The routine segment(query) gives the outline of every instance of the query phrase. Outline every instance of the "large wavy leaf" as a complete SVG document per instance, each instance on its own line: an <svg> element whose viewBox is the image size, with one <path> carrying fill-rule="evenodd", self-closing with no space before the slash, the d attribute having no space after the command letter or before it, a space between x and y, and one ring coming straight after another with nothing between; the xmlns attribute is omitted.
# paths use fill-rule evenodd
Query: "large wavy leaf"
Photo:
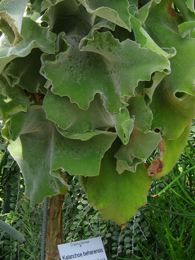
<svg viewBox="0 0 195 260"><path fill-rule="evenodd" d="M53 94L49 91L44 99L43 108L46 113L47 118L51 121L55 123L58 127L67 131L71 133L83 133L93 131L96 129L107 129L114 126L114 119L112 115L106 111L101 100L99 96L97 95L90 105L89 110L82 110L75 104L71 103L67 97L61 97Z"/></svg>
<svg viewBox="0 0 195 260"><path fill-rule="evenodd" d="M61 53L57 56L55 60L49 60L45 59L43 62L43 73L52 83L52 92L61 96L68 96L73 103L77 103L81 109L88 109L90 102L93 100L96 93L100 93L108 110L113 113L117 113L122 106L121 102L125 103L124 98L132 96L139 81L150 80L151 74L156 71L162 71L169 66L167 59L147 49L142 48L133 41L127 40L121 43L108 32L103 33L95 32L94 34L94 38L90 39L86 38L82 46L81 51L72 47L69 48L68 51Z"/></svg>
<svg viewBox="0 0 195 260"><path fill-rule="evenodd" d="M24 176L26 187L26 192L28 196L33 204L41 201L46 196L50 196L59 193L61 188L58 184L59 180L52 176L52 172L62 169L70 174L86 176L95 176L99 174L101 160L105 152L108 150L115 138L114 134L110 133L99 135L85 142L65 138L56 131L55 126L45 119L45 115L42 109L38 106L34 106L26 113L19 113L12 118L12 119L6 126L13 131L6 131L10 134L9 139L13 139L16 141L11 141L9 148L10 153L17 162Z"/></svg>
<svg viewBox="0 0 195 260"><path fill-rule="evenodd" d="M82 110L75 104L71 103L67 97L60 97L48 92L45 98L44 97L43 108L46 113L47 118L51 121L55 123L61 130L60 131L63 135L70 138L77 139L86 140L86 138L91 138L96 135L101 133L102 131L106 131L111 128L115 127L119 136L124 143L128 142L130 134L133 128L133 121L130 117L127 108L122 110L117 114L113 115L107 111L104 107L103 103L98 94L91 103L89 108L86 110Z"/></svg>
<svg viewBox="0 0 195 260"><path fill-rule="evenodd" d="M125 224L131 217L135 215L138 208L145 204L147 200L147 195L150 185L150 179L147 174L145 167L142 165L139 166L136 173L128 172L127 171L120 175L116 172L115 165L115 160L113 157L113 151L109 151L105 156L102 162L100 176L96 177L83 178L83 184L88 197L89 202L97 209L100 211L105 219L110 219L114 221L119 224Z"/></svg>

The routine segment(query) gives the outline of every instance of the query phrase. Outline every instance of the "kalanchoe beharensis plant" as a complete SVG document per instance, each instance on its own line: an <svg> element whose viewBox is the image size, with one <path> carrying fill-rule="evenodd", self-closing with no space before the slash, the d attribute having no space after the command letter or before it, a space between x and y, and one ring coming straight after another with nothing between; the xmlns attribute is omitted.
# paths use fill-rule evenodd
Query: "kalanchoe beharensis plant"
<svg viewBox="0 0 195 260"><path fill-rule="evenodd" d="M123 224L134 215L139 207L145 204L151 181L168 173L177 161L187 141L192 119L195 115L195 11L194 0L154 0L150 1L122 0L2 0L0 4L0 27L2 32L0 40L0 103L1 118L5 123L2 133L9 141L9 151L19 165L24 177L26 186L26 194L33 204L41 202L45 197L67 192L66 179L68 175L76 175L81 177L82 184L92 205L102 212L103 217Z"/></svg>

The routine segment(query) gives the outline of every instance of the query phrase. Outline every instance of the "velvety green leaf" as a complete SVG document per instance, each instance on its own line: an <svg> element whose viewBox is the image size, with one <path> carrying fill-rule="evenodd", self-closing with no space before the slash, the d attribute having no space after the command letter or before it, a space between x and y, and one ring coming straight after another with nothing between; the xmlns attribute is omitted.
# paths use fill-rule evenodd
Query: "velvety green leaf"
<svg viewBox="0 0 195 260"><path fill-rule="evenodd" d="M157 147L160 142L161 138L160 134L150 131L146 133L144 133L136 129L135 128L131 135L129 142L127 145L122 145L120 149L118 151L115 156L117 159L117 169L118 173L122 174L125 170L134 171L135 171L138 164L145 162L146 160L153 152Z"/></svg>
<svg viewBox="0 0 195 260"><path fill-rule="evenodd" d="M122 110L121 108L118 114L115 114L115 125L117 133L123 144L127 144L129 142L130 134L132 133L134 125L134 121L133 118L130 118L129 112L127 108L123 108Z"/></svg>
<svg viewBox="0 0 195 260"><path fill-rule="evenodd" d="M129 74L129 82L132 82L129 86L129 90L124 88L122 92L122 96L131 96L132 92L134 95L134 85L137 86L139 81L149 80L153 71L162 71L169 70L169 61L165 58L160 55L158 55L148 49L144 48L140 48L140 46L134 42L129 40L126 40L121 43L115 39L109 36L109 33L104 35L96 32L92 38L87 37L82 40L81 45L81 50L93 52L101 55L110 62L112 61L113 63L111 72L117 74L118 70L120 73L118 77L113 77L114 81L121 79L121 84L122 88L124 84L128 86L127 77L128 72ZM118 65L116 72L115 69L116 69L115 65ZM130 62L134 59L135 63ZM154 58L150 60L149 56ZM148 61L147 65L146 65L145 61ZM138 56L141 55L139 60ZM158 61L158 67L157 64L157 59Z"/></svg>
<svg viewBox="0 0 195 260"><path fill-rule="evenodd" d="M110 219L114 221L119 224L125 224L129 219L135 215L139 207L145 204L147 200L147 195L150 185L150 179L147 175L145 167L142 165L139 166L136 173L128 172L124 172L121 176L116 172L115 165L115 160L112 152L107 152L102 162L100 176L96 177L83 178L83 184L88 197L89 202L97 209L100 211L105 219Z"/></svg>
<svg viewBox="0 0 195 260"><path fill-rule="evenodd" d="M94 131L80 133L68 132L65 130L58 127L57 128L58 132L66 138L72 139L75 140L87 141L92 138L99 135L103 134L107 134L108 133L107 131L99 130L92 130Z"/></svg>
<svg viewBox="0 0 195 260"><path fill-rule="evenodd" d="M13 86L18 86L22 88L27 90L28 92L35 93L45 84L45 80L42 75L40 75L39 71L41 66L41 62L40 57L41 53L39 49L34 49L29 55L23 58L17 58L10 62L4 71L3 74L10 86L15 87Z"/></svg>
<svg viewBox="0 0 195 260"><path fill-rule="evenodd" d="M129 5L128 0L119 1L117 0L101 0L97 1L93 0L79 0L79 2L83 4L88 12L101 17L110 21L118 25L119 26L124 28L130 31L131 29L130 24L130 20Z"/></svg>
<svg viewBox="0 0 195 260"><path fill-rule="evenodd" d="M195 115L195 97L187 95L182 96L179 98L174 95L170 89L170 87L165 80L160 84L155 91L153 96L153 100L151 104L151 108L153 113L153 128L157 128L161 130L163 136L169 139L177 139L182 133L187 126Z"/></svg>
<svg viewBox="0 0 195 260"><path fill-rule="evenodd" d="M10 43L15 44L21 39L21 34L20 36L22 26L22 22L23 16L28 0L19 0L21 1L15 0L2 0L0 3L0 27L7 37L9 39Z"/></svg>
<svg viewBox="0 0 195 260"><path fill-rule="evenodd" d="M25 183L25 190L26 196L30 198L32 206L33 205L40 202L47 196L52 196L61 193L65 193L67 189L66 186L62 185L58 179L58 178L54 177L50 175L50 166L48 162L48 157L49 155L44 147L49 147L51 141L44 135L49 133L47 132L39 133L33 132L35 133L23 135L15 141L11 142L9 146L9 150L11 154L18 164L23 175Z"/></svg>
<svg viewBox="0 0 195 260"><path fill-rule="evenodd" d="M0 41L0 72L3 72L2 71L6 65L7 64L16 57L24 57L28 55L31 51L34 48L38 48L42 51L51 54L55 52L55 46L56 36L47 29L40 26L29 18L23 18L22 30L21 34L23 38L20 42L13 46L8 42L4 36L1 36Z"/></svg>
<svg viewBox="0 0 195 260"><path fill-rule="evenodd" d="M63 137L50 122L45 119L45 115L42 109L38 106L32 106L28 113L20 113L13 117L12 118L7 126L12 131L8 131L10 135L9 139L16 139L15 141L11 141L9 148L10 153L17 162L24 176L26 187L26 193L30 198L32 203L40 202L45 196L50 196L58 193L61 189L58 184L58 179L52 177L53 172L62 169L70 174L86 176L95 176L99 174L101 161L105 152L109 149L116 136L112 133L102 134L90 139L89 141L84 142L76 140L71 140Z"/></svg>
<svg viewBox="0 0 195 260"><path fill-rule="evenodd" d="M45 98L44 97L43 108L46 113L47 118L58 126L61 134L68 138L86 140L91 138L102 133L102 131L106 131L110 128L115 127L118 135L121 139L123 143L128 142L131 133L133 128L133 120L130 118L128 110L125 108L118 113L113 115L106 110L101 100L99 95L95 96L94 100L91 102L90 107L86 110L82 110L75 104L71 103L67 97L60 97L48 92Z"/></svg>
<svg viewBox="0 0 195 260"><path fill-rule="evenodd" d="M55 60L43 60L43 73L52 83L52 92L61 96L68 96L72 102L77 104L81 109L87 109L91 101L93 100L96 93L100 93L108 110L113 113L118 113L118 112L122 106L121 102L125 103L124 98L134 95L134 91L139 81L150 80L151 74L156 71L162 71L168 67L167 59L147 49L142 48L133 41L127 40L121 43L108 32L103 33L95 32L93 40L86 38L80 51L77 49L70 47L68 51L59 54Z"/></svg>
<svg viewBox="0 0 195 260"><path fill-rule="evenodd" d="M100 98L98 95L95 97L94 101L92 101L88 110L82 110L75 104L71 103L67 97L63 97L57 96L50 92L49 91L44 99L43 108L46 113L47 118L51 121L55 123L58 127L65 130L70 133L84 133L93 131L96 129L107 129L114 126L114 119L112 115L106 111Z"/></svg>
<svg viewBox="0 0 195 260"><path fill-rule="evenodd" d="M146 103L144 99L144 96L135 96L137 97L132 97L129 101L129 107L128 107L131 117L134 118L135 122L135 127L139 130L143 132L147 132L151 129L152 121L153 117L152 112L148 105Z"/></svg>

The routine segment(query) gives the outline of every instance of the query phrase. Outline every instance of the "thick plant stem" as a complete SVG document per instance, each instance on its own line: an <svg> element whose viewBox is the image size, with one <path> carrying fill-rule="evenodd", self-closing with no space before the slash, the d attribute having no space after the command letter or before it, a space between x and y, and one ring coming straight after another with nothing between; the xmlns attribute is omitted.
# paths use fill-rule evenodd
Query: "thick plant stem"
<svg viewBox="0 0 195 260"><path fill-rule="evenodd" d="M64 195L58 195L53 197L49 198L48 205L48 213L47 224L46 243L46 247L45 260L60 260L57 248L57 245L62 243L63 241L63 237L62 218L62 207L64 199Z"/></svg>

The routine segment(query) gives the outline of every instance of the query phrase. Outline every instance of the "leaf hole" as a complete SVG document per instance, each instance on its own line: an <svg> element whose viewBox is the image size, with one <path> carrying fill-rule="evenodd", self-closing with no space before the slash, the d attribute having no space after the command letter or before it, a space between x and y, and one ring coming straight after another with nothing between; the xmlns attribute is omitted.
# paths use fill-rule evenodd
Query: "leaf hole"
<svg viewBox="0 0 195 260"><path fill-rule="evenodd" d="M49 25L46 21L42 21L41 24L42 27L48 28L49 26Z"/></svg>
<svg viewBox="0 0 195 260"><path fill-rule="evenodd" d="M156 133L160 133L162 131L158 128L155 128L154 131Z"/></svg>
<svg viewBox="0 0 195 260"><path fill-rule="evenodd" d="M175 93L175 97L177 97L179 99L183 99L186 95L186 93L184 92L177 92Z"/></svg>

